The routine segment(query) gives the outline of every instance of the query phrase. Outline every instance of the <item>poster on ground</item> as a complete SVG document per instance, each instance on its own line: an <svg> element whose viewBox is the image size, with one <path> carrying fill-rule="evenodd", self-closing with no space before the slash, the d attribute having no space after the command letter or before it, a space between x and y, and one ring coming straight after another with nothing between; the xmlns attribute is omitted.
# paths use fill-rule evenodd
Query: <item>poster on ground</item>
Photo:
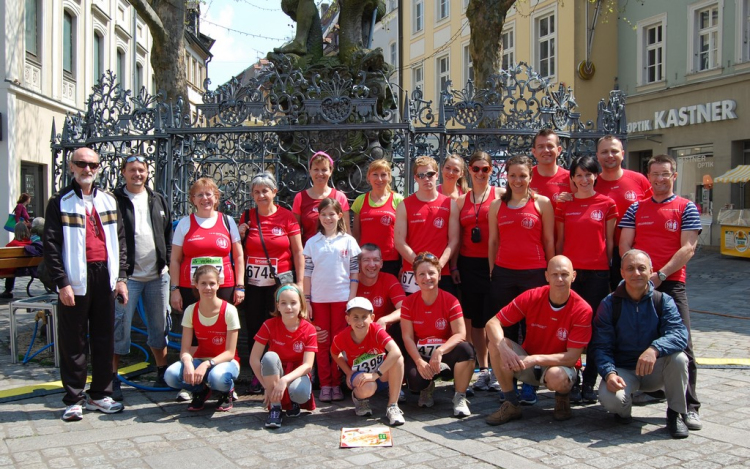
<svg viewBox="0 0 750 469"><path fill-rule="evenodd" d="M375 426L373 427L347 428L342 428L340 442L340 448L346 448L371 447L392 447L393 445L390 428L383 426Z"/></svg>

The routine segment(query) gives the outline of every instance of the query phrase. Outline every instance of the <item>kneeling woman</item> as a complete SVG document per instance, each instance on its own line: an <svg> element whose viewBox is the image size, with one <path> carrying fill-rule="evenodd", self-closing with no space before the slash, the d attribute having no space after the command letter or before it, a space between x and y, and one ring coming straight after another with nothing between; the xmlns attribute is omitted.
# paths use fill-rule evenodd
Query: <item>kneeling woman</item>
<svg viewBox="0 0 750 469"><path fill-rule="evenodd" d="M307 319L306 303L303 294L295 284L285 284L276 291L276 309L271 319L266 320L254 338L255 342L251 350L250 363L254 373L265 389L264 404L271 409L265 423L265 428L280 428L282 421L281 411L286 410L287 417L297 417L300 413L300 407L310 410L315 410L315 402L312 396L312 387L310 374L318 347L315 327Z"/></svg>
<svg viewBox="0 0 750 469"><path fill-rule="evenodd" d="M454 296L438 288L440 277L440 267L439 260L433 253L423 252L415 257L413 264L415 280L421 291L407 297L402 303L401 312L401 325L404 344L407 354L405 358L405 370L407 385L412 392L420 391L418 406L423 407L431 407L435 404L432 396L435 386L433 379L442 372L453 372L455 391L453 400L454 416L463 417L471 415L466 398L466 390L473 373L475 358L474 348L466 340L466 330L460 304Z"/></svg>
<svg viewBox="0 0 750 469"><path fill-rule="evenodd" d="M240 325L237 308L216 296L220 286L218 269L211 265L204 265L196 270L193 279L199 293L199 300L186 308L182 322L183 329L180 356L180 361L173 364L166 370L164 378L169 386L176 389L186 389L195 396L187 409L191 411L202 410L212 391L221 392L217 405L217 410L228 411L233 407L234 380L238 377L240 368L236 348ZM197 340L197 347L192 346L194 336Z"/></svg>

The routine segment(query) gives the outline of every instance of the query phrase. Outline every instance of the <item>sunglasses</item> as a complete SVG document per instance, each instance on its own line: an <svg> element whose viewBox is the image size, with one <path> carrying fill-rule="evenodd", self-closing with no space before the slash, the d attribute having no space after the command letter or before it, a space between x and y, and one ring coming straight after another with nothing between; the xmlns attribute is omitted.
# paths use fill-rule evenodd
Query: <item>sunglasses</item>
<svg viewBox="0 0 750 469"><path fill-rule="evenodd" d="M427 172L421 173L417 173L416 176L417 178L421 180L421 179L430 178L434 177L437 173L436 171L429 171Z"/></svg>
<svg viewBox="0 0 750 469"><path fill-rule="evenodd" d="M427 260L428 261L438 261L438 257L433 254L428 252L418 254L415 258L412 264Z"/></svg>
<svg viewBox="0 0 750 469"><path fill-rule="evenodd" d="M476 166L472 166L471 168L472 172L476 173L480 172L485 173L485 174L490 172L491 171L491 167L489 166L480 167Z"/></svg>
<svg viewBox="0 0 750 469"><path fill-rule="evenodd" d="M96 162L73 161L72 161L70 162L75 165L77 167L83 169L87 167L92 170L96 170L100 167L100 163Z"/></svg>
<svg viewBox="0 0 750 469"><path fill-rule="evenodd" d="M146 158L142 156L131 156L126 159L126 163L138 162L142 163L146 163Z"/></svg>

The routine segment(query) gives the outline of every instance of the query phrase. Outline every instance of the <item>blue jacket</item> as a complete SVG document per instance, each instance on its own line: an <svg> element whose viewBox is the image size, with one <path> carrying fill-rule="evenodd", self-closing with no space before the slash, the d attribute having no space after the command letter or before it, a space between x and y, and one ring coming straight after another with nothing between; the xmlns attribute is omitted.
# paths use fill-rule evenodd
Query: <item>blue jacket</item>
<svg viewBox="0 0 750 469"><path fill-rule="evenodd" d="M649 282L649 292L637 303L628 296L623 280L614 292L610 294L601 302L595 317L591 345L594 349L594 356L599 374L604 377L617 368L635 369L640 356L648 347L653 346L658 352L660 357L667 356L684 350L687 345L688 332L680 316L674 300L668 294L663 294L662 315L660 319L652 299L653 284ZM612 323L613 310L612 312L613 296L622 298L621 314L615 327Z"/></svg>

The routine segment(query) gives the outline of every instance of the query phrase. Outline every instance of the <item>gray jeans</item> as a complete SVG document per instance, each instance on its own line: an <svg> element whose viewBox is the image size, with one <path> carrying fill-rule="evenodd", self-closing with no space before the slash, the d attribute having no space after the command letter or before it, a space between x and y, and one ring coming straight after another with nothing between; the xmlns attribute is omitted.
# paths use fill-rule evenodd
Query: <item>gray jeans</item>
<svg viewBox="0 0 750 469"><path fill-rule="evenodd" d="M291 401L300 404L306 403L310 399L312 391L312 384L308 375L304 375L296 379L288 385L288 391ZM285 375L282 363L277 353L269 351L263 355L261 362L261 376L270 376L277 375L281 377Z"/></svg>
<svg viewBox="0 0 750 469"><path fill-rule="evenodd" d="M688 380L688 359L685 353L682 352L658 358L654 366L652 373L646 376L636 376L634 369L617 369L617 373L626 382L626 388L613 393L607 389L606 382L602 380L599 390L599 399L603 407L611 413L616 413L624 417L630 416L632 407L632 394L638 391L650 392L663 389L666 395L668 407L677 412L683 414L687 412L686 396L685 396Z"/></svg>

